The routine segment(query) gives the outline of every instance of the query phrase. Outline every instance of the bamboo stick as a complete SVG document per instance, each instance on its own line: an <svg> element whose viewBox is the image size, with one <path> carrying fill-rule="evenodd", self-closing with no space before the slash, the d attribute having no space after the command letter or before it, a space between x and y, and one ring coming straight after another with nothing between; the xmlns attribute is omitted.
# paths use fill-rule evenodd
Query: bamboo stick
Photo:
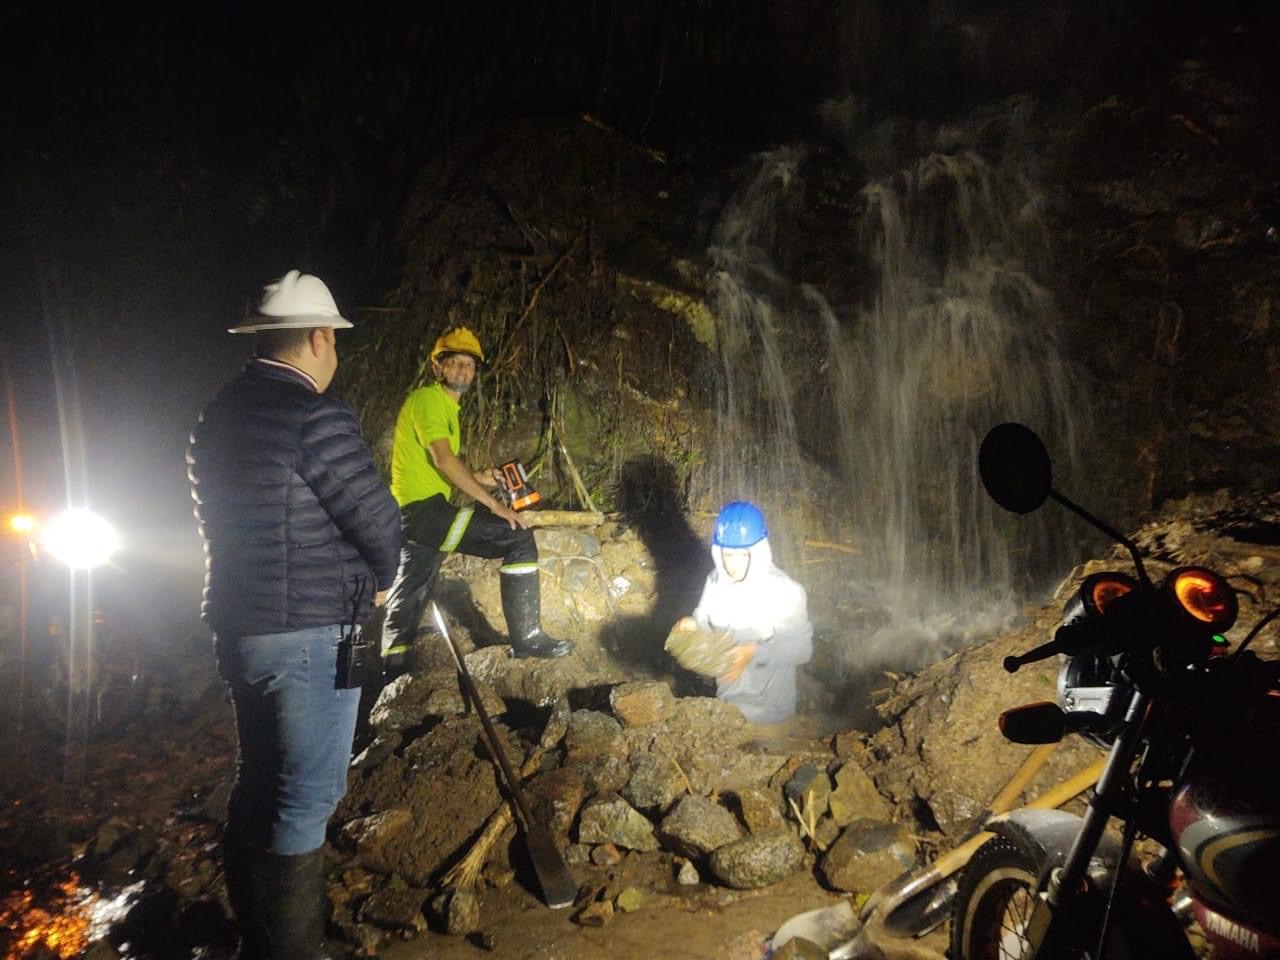
<svg viewBox="0 0 1280 960"><path fill-rule="evenodd" d="M585 527L598 526L604 523L604 515L597 511L539 510L534 510L520 514L532 528L537 528L561 526L574 527Z"/></svg>

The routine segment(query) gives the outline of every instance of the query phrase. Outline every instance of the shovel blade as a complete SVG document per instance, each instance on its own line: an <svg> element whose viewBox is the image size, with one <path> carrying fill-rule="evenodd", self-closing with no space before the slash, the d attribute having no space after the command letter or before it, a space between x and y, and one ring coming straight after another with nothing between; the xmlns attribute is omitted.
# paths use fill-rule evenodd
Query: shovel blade
<svg viewBox="0 0 1280 960"><path fill-rule="evenodd" d="M553 909L559 909L572 905L577 898L578 888L554 840L545 827L532 823L525 834L527 850L547 906Z"/></svg>
<svg viewBox="0 0 1280 960"><path fill-rule="evenodd" d="M935 885L904 901L888 912L881 921L883 928L894 936L918 938L926 935L937 927L949 917L958 886L957 877L953 875L940 881Z"/></svg>

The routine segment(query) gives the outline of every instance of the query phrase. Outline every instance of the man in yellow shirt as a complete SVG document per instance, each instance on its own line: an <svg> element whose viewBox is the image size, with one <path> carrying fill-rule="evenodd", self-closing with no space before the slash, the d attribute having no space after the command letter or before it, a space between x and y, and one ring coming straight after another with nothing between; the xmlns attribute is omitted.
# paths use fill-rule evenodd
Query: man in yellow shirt
<svg viewBox="0 0 1280 960"><path fill-rule="evenodd" d="M391 492L400 506L403 533L399 570L388 596L382 646L386 669L402 670L444 556L455 551L474 556L504 559L500 572L501 598L515 657L560 657L572 652L573 642L554 640L541 629L537 547L526 519L497 500L490 491L497 485L492 471L471 471L460 458L459 406L461 397L470 389L484 356L476 336L464 326L446 331L436 342L430 355L436 383L412 391L398 414L393 443ZM448 498L455 487L475 500L475 506L451 507Z"/></svg>

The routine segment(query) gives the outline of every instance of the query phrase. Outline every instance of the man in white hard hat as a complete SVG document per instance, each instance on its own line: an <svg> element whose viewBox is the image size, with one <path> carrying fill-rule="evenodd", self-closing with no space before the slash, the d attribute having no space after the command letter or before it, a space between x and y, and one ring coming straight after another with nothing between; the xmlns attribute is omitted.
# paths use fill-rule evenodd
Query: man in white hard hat
<svg viewBox="0 0 1280 960"><path fill-rule="evenodd" d="M322 851L326 825L343 794L361 690L350 684L338 661L395 577L400 541L400 512L371 456L351 407L325 394L338 365L335 330L350 327L323 281L295 270L265 287L256 311L229 332L254 334L255 356L206 408L192 434L186 460L207 560L202 616L213 628L220 673L228 684L235 707L239 752L223 847L228 893L241 932L241 959L310 960L323 956L324 886Z"/></svg>

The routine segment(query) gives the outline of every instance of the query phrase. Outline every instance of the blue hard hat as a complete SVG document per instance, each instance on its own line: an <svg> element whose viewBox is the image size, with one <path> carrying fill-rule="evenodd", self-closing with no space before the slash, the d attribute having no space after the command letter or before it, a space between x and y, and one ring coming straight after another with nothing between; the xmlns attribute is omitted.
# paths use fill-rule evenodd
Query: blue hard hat
<svg viewBox="0 0 1280 960"><path fill-rule="evenodd" d="M733 501L724 506L717 517L713 532L712 543L723 548L747 548L766 538L768 534L763 514L754 504L744 501Z"/></svg>

